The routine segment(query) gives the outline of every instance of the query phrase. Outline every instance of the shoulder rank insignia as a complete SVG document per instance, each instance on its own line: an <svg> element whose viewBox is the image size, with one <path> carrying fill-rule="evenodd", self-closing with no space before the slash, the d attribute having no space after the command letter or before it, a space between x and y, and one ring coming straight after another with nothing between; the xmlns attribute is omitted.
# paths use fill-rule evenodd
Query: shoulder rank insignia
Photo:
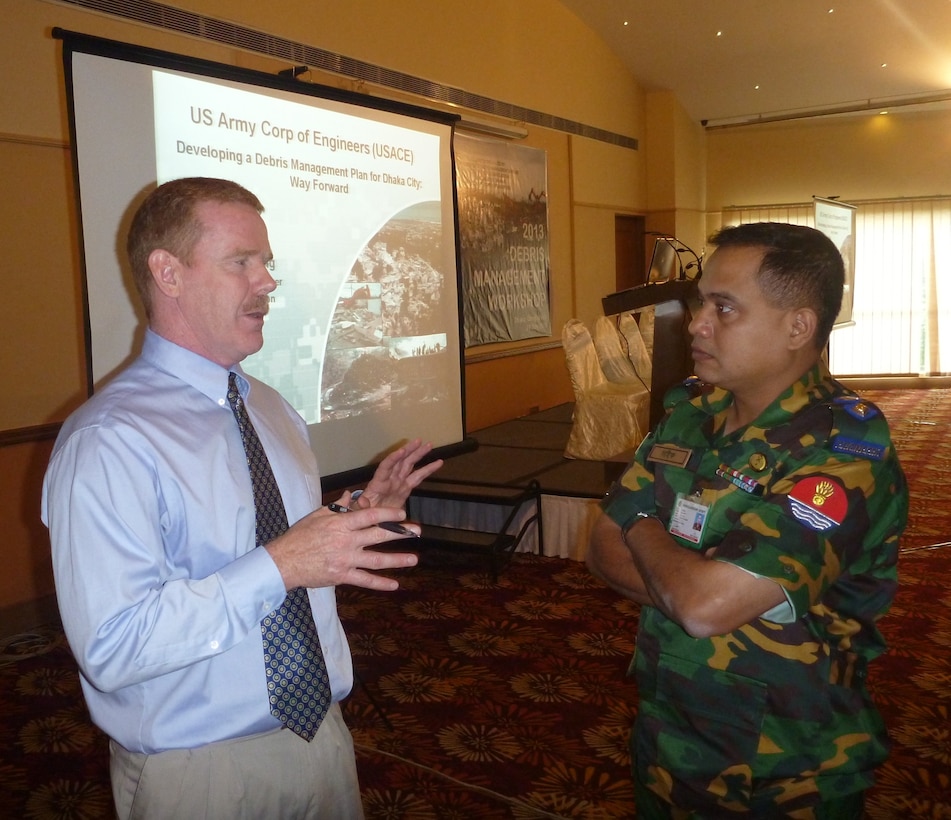
<svg viewBox="0 0 951 820"><path fill-rule="evenodd" d="M844 489L836 480L823 476L812 476L798 481L789 494L790 509L795 518L808 527L817 531L823 531L842 524L847 512L847 499Z"/></svg>
<svg viewBox="0 0 951 820"><path fill-rule="evenodd" d="M886 447L882 445L875 444L870 442L853 439L841 436L837 436L832 440L831 448L834 452L852 455L869 459L875 461L880 461L884 458Z"/></svg>
<svg viewBox="0 0 951 820"><path fill-rule="evenodd" d="M880 412L876 406L858 397L852 396L834 398L834 403L841 407L854 418L861 420L867 420L876 417Z"/></svg>

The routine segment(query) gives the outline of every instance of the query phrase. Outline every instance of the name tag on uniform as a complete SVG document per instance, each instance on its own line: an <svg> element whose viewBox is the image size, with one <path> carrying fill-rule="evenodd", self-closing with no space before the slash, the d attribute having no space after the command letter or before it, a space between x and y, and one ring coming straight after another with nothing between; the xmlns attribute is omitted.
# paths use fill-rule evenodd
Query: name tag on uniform
<svg viewBox="0 0 951 820"><path fill-rule="evenodd" d="M651 449L647 457L647 461L652 462L658 462L681 467L685 467L689 460L692 452L690 449L664 444L654 444Z"/></svg>

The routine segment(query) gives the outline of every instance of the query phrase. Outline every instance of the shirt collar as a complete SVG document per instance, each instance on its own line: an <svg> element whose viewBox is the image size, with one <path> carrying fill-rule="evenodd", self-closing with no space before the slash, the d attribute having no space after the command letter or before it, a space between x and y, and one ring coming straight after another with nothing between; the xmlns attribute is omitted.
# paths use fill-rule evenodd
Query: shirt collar
<svg viewBox="0 0 951 820"><path fill-rule="evenodd" d="M827 399L833 395L831 375L825 363L820 361L811 368L781 394L751 423L732 434L744 439L749 438L761 438L763 430L771 429L787 422L802 409L818 400ZM714 430L720 426L715 419L718 414L722 414L731 405L733 397L731 392L720 388L714 388L693 399L691 403L713 418Z"/></svg>
<svg viewBox="0 0 951 820"><path fill-rule="evenodd" d="M202 356L178 345L164 338L150 328L146 328L141 357L148 363L188 384L218 404L227 403L228 378L229 370ZM238 386L243 398L247 397L249 382L239 364L229 369L239 375Z"/></svg>

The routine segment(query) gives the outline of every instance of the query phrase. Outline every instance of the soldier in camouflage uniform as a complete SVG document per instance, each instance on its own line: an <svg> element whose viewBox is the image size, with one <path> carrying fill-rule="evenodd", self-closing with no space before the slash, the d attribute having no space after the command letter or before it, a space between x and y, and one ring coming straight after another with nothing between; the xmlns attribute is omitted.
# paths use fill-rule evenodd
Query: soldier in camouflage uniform
<svg viewBox="0 0 951 820"><path fill-rule="evenodd" d="M769 222L726 229L711 240L717 246L699 282L701 303L691 323L696 377L670 392L665 401L667 412L605 501L586 557L591 572L642 605L634 662L640 704L631 744L639 817L859 818L874 770L887 756L887 732L866 688L867 664L886 649L875 623L888 608L896 590L898 539L907 518L907 488L883 415L834 380L820 359L842 299L842 260L832 241L812 229Z"/></svg>

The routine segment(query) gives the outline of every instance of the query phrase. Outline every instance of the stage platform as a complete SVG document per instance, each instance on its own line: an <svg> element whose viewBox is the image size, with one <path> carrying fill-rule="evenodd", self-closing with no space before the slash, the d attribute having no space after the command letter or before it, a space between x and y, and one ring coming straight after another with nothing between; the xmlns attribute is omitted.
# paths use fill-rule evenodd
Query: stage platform
<svg viewBox="0 0 951 820"><path fill-rule="evenodd" d="M630 459L632 452L623 453L607 461L591 461L565 458L564 453L571 427L572 403L566 403L544 411L476 431L470 435L479 443L478 450L449 459L438 474L439 481L458 481L468 483L489 483L523 487L533 480L538 480L544 494L598 499L602 497Z"/></svg>
<svg viewBox="0 0 951 820"><path fill-rule="evenodd" d="M591 527L599 512L598 504L630 459L632 452L622 453L608 461L591 461L565 458L564 451L571 428L572 403L565 404L470 433L479 445L474 451L451 458L433 478L441 483L481 484L525 488L534 480L540 484L544 554L583 560ZM417 498L411 501L410 516L431 524L468 529L491 530L502 526L507 509L493 505L471 503L462 499L452 500ZM538 535L536 525L530 525L519 551L538 551ZM521 517L513 525L521 526Z"/></svg>

